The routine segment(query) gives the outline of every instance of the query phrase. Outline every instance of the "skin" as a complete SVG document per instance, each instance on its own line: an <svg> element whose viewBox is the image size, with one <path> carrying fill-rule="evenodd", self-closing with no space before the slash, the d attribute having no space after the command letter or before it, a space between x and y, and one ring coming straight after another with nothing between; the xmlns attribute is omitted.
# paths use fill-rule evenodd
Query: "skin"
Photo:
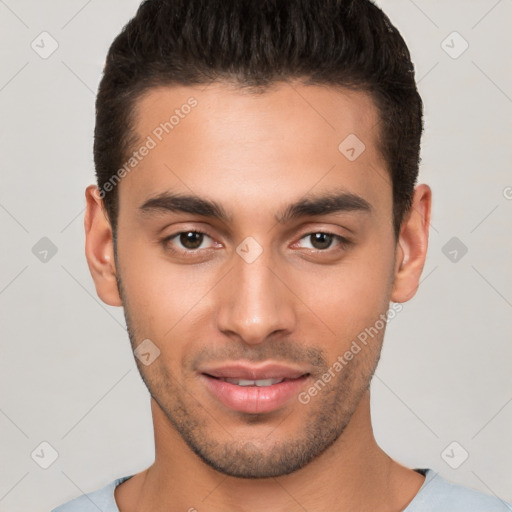
<svg viewBox="0 0 512 512"><path fill-rule="evenodd" d="M111 228L95 186L86 188L86 255L99 297L108 305L123 306L133 349L147 337L160 349L160 356L147 366L135 361L150 392L156 451L154 464L117 487L115 497L120 511L251 511L402 511L420 489L425 477L393 460L377 445L371 425L369 384L380 357L384 328L306 405L294 399L273 413L247 414L231 410L209 395L197 373L197 362L218 363L241 361L275 361L305 368L311 373L305 391L349 348L353 340L388 310L391 301L403 304L415 295L426 257L432 193L427 184L416 185L413 205L403 221L397 242L392 229L392 188L385 162L377 149L378 115L371 97L362 92L293 83L279 84L259 96L238 90L223 82L205 87L162 87L149 90L138 102L134 128L142 141L192 95L199 103L118 185L119 203L116 259ZM281 224L273 217L304 196L342 190L359 195L371 204L371 212L345 211L301 218ZM196 195L219 202L232 218L228 223L195 214L161 211L143 214L138 208L150 197L170 191ZM351 132L364 142L366 149L355 161L349 161L337 148ZM260 257L248 264L235 250L249 235L263 248ZM162 238L194 230L207 232L194 256L179 236L162 243ZM309 235L323 231L348 238L353 243L343 248L335 238L319 249Z"/></svg>

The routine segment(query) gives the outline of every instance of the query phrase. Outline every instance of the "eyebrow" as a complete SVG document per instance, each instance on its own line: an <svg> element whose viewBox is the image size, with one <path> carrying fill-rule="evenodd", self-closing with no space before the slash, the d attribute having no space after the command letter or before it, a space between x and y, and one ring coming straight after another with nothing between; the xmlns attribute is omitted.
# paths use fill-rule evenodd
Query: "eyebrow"
<svg viewBox="0 0 512 512"><path fill-rule="evenodd" d="M332 193L308 197L302 199L287 206L283 213L276 215L276 221L282 224L299 218L311 216L321 216L329 214L347 212L352 212L373 213L373 207L367 200L356 194L348 192L330 192Z"/></svg>
<svg viewBox="0 0 512 512"><path fill-rule="evenodd" d="M287 206L282 213L275 215L275 219L278 223L283 224L299 218L311 216L315 217L334 213L347 212L354 212L373 213L373 207L369 202L360 196L353 193L342 191L303 198ZM144 214L172 212L182 212L217 219L228 224L232 222L232 216L216 201L193 195L166 192L147 199L138 209Z"/></svg>

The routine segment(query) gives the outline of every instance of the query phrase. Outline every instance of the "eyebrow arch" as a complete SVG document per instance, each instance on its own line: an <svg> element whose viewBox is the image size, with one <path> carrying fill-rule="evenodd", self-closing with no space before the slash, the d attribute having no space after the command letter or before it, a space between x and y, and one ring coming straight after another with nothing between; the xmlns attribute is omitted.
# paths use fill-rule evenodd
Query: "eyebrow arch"
<svg viewBox="0 0 512 512"><path fill-rule="evenodd" d="M143 214L147 213L170 212L180 212L198 215L217 219L229 224L232 218L221 205L214 201L194 195L164 192L147 200L141 205L139 209Z"/></svg>
<svg viewBox="0 0 512 512"><path fill-rule="evenodd" d="M349 212L356 211L366 213L374 212L370 203L363 198L353 193L343 191L303 198L287 206L283 212L275 216L275 220L280 224L284 224L298 218L310 216L320 216L340 212ZM193 195L165 192L148 199L138 209L144 214L163 212L180 212L218 219L227 224L231 223L232 218L220 204L212 200Z"/></svg>
<svg viewBox="0 0 512 512"><path fill-rule="evenodd" d="M373 213L373 206L367 200L356 194L342 191L340 192L334 192L317 196L306 197L298 201L287 206L283 213L276 215L276 221L283 224L301 217L314 216L321 216L334 213L343 212L349 212L353 211L367 213Z"/></svg>

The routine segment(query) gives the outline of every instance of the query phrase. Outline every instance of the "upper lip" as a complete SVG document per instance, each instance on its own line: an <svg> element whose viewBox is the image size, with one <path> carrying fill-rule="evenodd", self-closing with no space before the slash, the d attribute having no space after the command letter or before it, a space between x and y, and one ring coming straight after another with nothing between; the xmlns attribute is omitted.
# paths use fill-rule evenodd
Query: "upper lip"
<svg viewBox="0 0 512 512"><path fill-rule="evenodd" d="M294 379L309 373L307 371L279 364L266 364L257 366L240 363L234 363L221 366L211 367L201 369L200 373L206 374L218 378L235 378L250 380L277 379Z"/></svg>

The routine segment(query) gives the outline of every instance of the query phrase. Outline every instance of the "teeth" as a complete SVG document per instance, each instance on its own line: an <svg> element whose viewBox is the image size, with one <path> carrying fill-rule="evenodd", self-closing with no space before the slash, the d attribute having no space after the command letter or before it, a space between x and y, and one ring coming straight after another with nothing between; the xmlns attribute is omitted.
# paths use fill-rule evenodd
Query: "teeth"
<svg viewBox="0 0 512 512"><path fill-rule="evenodd" d="M241 386L256 386L261 387L270 386L281 382L285 380L284 378L280 379L270 379L250 380L242 379L226 378L222 378L223 381L233 384Z"/></svg>

